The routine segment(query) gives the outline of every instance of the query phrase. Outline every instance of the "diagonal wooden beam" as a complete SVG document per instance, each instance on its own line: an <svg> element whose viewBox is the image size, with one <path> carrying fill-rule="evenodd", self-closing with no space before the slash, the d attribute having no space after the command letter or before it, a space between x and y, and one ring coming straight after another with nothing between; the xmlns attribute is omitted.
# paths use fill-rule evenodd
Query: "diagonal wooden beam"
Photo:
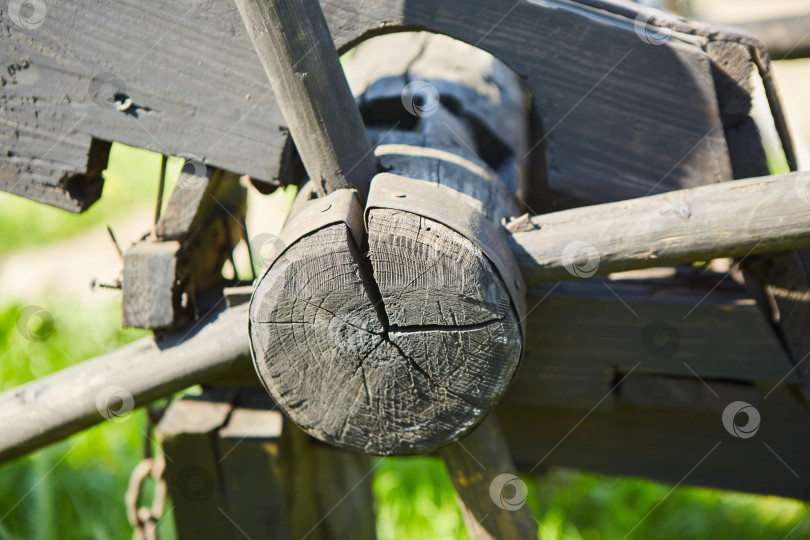
<svg viewBox="0 0 810 540"><path fill-rule="evenodd" d="M318 0L235 0L237 6L271 84L280 109L289 128L304 165L320 197L339 188L350 186L357 187L363 201L372 176L377 172L376 162L360 115L340 64L339 57Z"/></svg>

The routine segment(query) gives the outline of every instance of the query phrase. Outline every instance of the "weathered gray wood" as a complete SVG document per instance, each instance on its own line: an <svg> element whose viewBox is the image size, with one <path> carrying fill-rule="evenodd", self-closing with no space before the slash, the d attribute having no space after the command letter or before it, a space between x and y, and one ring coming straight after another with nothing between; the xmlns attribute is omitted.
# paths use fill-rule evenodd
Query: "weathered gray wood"
<svg viewBox="0 0 810 540"><path fill-rule="evenodd" d="M765 44L772 59L779 60L806 58L810 56L810 36L807 32L810 28L810 14L801 15L754 21L738 23L734 25L745 29L755 35Z"/></svg>
<svg viewBox="0 0 810 540"><path fill-rule="evenodd" d="M755 66L748 47L735 42L718 40L709 43L705 49L712 60L712 74L719 99L719 110L731 162L734 179L767 176L769 172L763 142L757 126L752 116L752 95Z"/></svg>
<svg viewBox="0 0 810 540"><path fill-rule="evenodd" d="M249 343L245 321L247 306L241 306L199 321L190 329L168 335L158 343L150 338L141 340L109 354L79 364L0 394L0 422L4 426L0 436L0 462L7 461L108 419L126 414L133 409L202 381L225 374L243 363L249 354Z"/></svg>
<svg viewBox="0 0 810 540"><path fill-rule="evenodd" d="M154 329L167 328L180 319L182 290L177 275L181 246L176 240L165 242L139 242L126 251L123 258L122 301L122 326Z"/></svg>
<svg viewBox="0 0 810 540"><path fill-rule="evenodd" d="M739 284L718 274L708 274L698 280L679 275L667 278L610 280L598 278L532 287L527 298L527 307L525 355L520 371L502 401L514 406L580 410L583 414L594 407L606 411L615 408L611 390L619 373L646 374L699 382L698 378L726 381L797 384L800 379L777 336L753 300Z"/></svg>
<svg viewBox="0 0 810 540"><path fill-rule="evenodd" d="M593 408L608 412L615 407L610 391L616 381L616 374L631 372L686 379L697 375L709 381L736 381L770 385L780 382L794 387L800 380L777 339L752 300L737 285L708 281L699 287L686 285L680 277L668 279L610 281L610 290L597 278L534 288L528 298L526 354L520 371L502 401L512 408L587 411ZM157 345L149 339L0 395L0 409L5 429L0 444L0 462L57 441L105 419L95 409L98 389L106 384L121 386L132 394L136 406L197 383L228 382L240 385L260 385L249 361L246 336L247 310L240 307L222 314L217 322L187 340L169 337ZM675 328L678 338L674 348L669 340L670 327ZM734 478L724 478L725 486L734 487ZM700 406L699 402L683 404L690 409ZM103 380L93 378L103 373ZM89 380L91 388L83 391Z"/></svg>
<svg viewBox="0 0 810 540"><path fill-rule="evenodd" d="M470 537L475 540L486 540L506 538L536 538L538 526L525 503L527 495L526 487L519 478L503 435L493 414L471 433L440 452L458 495L459 503Z"/></svg>
<svg viewBox="0 0 810 540"><path fill-rule="evenodd" d="M235 0L273 89L277 103L289 128L304 165L316 190L321 196L348 185L355 187L363 200L372 176L377 172L377 166L362 121L347 83L328 27L318 0Z"/></svg>
<svg viewBox="0 0 810 540"><path fill-rule="evenodd" d="M520 231L511 235L511 244L527 282L554 281L656 266L664 266L723 257L743 257L755 254L783 251L810 245L810 202L805 191L810 179L809 173L791 173L784 175L744 180L677 191L644 198L575 209L538 216L518 222Z"/></svg>
<svg viewBox="0 0 810 540"><path fill-rule="evenodd" d="M703 408L674 408L653 404L636 405L624 402L622 383L604 398L617 401L613 410L568 410L546 407L513 407L505 403L497 409L499 421L519 469L534 473L558 466L619 476L636 476L679 485L695 485L804 499L810 498L807 479L810 474L810 459L807 449L810 444L810 409L792 385L735 385L704 380L717 395L707 391ZM735 437L723 427L723 410L741 397L760 413L759 429L749 438ZM741 426L747 422L745 414L740 414L735 423Z"/></svg>
<svg viewBox="0 0 810 540"><path fill-rule="evenodd" d="M122 318L124 326L151 329L164 329L177 327L210 308L211 301L206 296L218 296L223 284L222 266L231 255L234 245L240 240L242 223L246 210L246 191L236 174L206 166L200 162L189 160L185 164L170 198L151 235L128 249L124 254ZM213 289L218 291L213 295L206 294Z"/></svg>
<svg viewBox="0 0 810 540"><path fill-rule="evenodd" d="M5 77L0 92L0 112L11 129L0 131L2 189L32 195L32 190L61 191L59 181L100 168L88 166L91 140L117 141L170 155L193 154L215 166L268 181L277 176L288 136L261 67L233 4L224 0L79 1L50 3L41 26L25 30L12 21L7 9L2 14L0 61L4 66L26 66ZM728 156L720 123L709 58L700 46L708 39L675 32L666 43L655 47L639 39L631 17L623 17L568 2L514 2L510 0L378 0L372 1L322 0L323 9L340 52L374 34L417 28L445 34L487 50L527 79L547 132L542 136L547 147L550 184L596 200L613 200L644 195L652 188L664 190L694 185L694 170L718 180L730 177ZM35 196L40 200L59 205L59 197ZM68 201L60 205L77 211L85 206Z"/></svg>
<svg viewBox="0 0 810 540"><path fill-rule="evenodd" d="M482 234L468 239L448 225L468 216L436 216L426 211L426 200L395 193L405 202L403 208L375 207L367 208L368 253L343 222L318 230L290 231L300 220L290 221L282 236L297 239L260 279L251 303L251 336L258 373L277 402L301 428L324 441L377 454L420 453L439 447L473 428L503 394L517 367L522 344L517 313L504 280L519 279L500 276L477 242L485 242ZM475 142L474 128L438 103L432 115L419 116L407 132L396 128L400 123L389 114L371 118L377 156L385 169L407 182L421 179L431 201L446 201L433 208L451 208L453 203L465 212L496 224L517 210L513 193L484 161L451 136ZM440 40L428 42L420 49L424 54L442 45ZM492 86L515 84L513 73ZM518 118L504 121L519 123L523 112L517 108ZM370 202L379 182L371 185ZM393 109L406 107L398 100ZM356 54L375 54L367 49ZM511 161L516 168L520 155Z"/></svg>
<svg viewBox="0 0 810 540"><path fill-rule="evenodd" d="M243 534L252 538L298 539L303 537L321 539L341 538L374 539L373 498L371 492L370 462L367 456L326 447L313 441L287 422L262 390L216 387L206 388L201 396L187 397L170 405L158 428L158 435L168 459L164 475L172 501L174 518L179 539L208 537L227 538Z"/></svg>

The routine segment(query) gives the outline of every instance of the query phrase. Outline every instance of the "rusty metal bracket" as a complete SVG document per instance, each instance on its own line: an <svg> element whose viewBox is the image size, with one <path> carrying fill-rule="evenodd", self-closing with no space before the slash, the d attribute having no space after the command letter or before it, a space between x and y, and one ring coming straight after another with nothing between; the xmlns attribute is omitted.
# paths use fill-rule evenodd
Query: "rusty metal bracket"
<svg viewBox="0 0 810 540"><path fill-rule="evenodd" d="M509 247L506 230L499 224L495 224L473 207L457 197L444 197L442 186L428 182L388 173L380 173L373 178L363 220L367 228L369 211L373 208L382 208L406 211L436 221L450 228L475 244L491 262L505 284L523 332L526 308L525 295L525 285L516 260Z"/></svg>

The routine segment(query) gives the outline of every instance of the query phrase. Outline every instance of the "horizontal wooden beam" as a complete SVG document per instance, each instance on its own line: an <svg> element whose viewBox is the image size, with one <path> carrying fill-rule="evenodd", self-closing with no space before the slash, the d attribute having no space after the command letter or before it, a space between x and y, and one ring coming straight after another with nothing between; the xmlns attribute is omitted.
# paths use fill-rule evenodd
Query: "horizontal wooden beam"
<svg viewBox="0 0 810 540"><path fill-rule="evenodd" d="M512 230L520 230L511 236L511 245L527 283L550 282L650 267L667 266L726 257L743 257L810 246L810 172L801 172L709 185L631 200L574 209L531 217L515 223Z"/></svg>
<svg viewBox="0 0 810 540"><path fill-rule="evenodd" d="M602 410L595 400L584 410L509 405L505 403L497 409L499 421L518 468L527 472L540 473L554 467L564 467L612 475L641 477L677 485L695 485L804 499L810 499L807 479L810 474L810 410L792 385L746 385L694 380L687 392L703 393L702 406L686 408L673 407L670 398L641 401L631 392L640 385L649 387L650 380L634 382L635 373L616 380L615 388L599 398L616 402L611 410ZM733 419L737 426L744 427L752 420L740 409L750 404L754 422L746 430L736 432L727 419ZM684 392L682 383L675 382L669 385L673 393ZM659 390L669 383L664 377L654 383Z"/></svg>
<svg viewBox="0 0 810 540"><path fill-rule="evenodd" d="M270 181L278 176L289 133L234 3L220 0L78 0L50 3L42 19L22 20L19 12L3 9L0 63L8 68L0 85L0 115L8 129L0 130L0 189L75 211L82 211L99 194L99 181L73 193L67 180L101 170L91 158L91 141L115 141L172 155L185 155L223 169ZM517 2L510 0L320 0L337 48L342 51L373 35L417 28L451 36L490 52L527 80L546 131L529 143L547 151L549 184L601 202L643 195L653 187L659 191L696 185L695 170L712 171L713 182L731 178L729 158L719 111L733 93L718 96L712 76L712 63L724 60L710 58L704 49L707 39L675 31L655 47L657 30L630 14L616 15L567 1Z"/></svg>
<svg viewBox="0 0 810 540"><path fill-rule="evenodd" d="M214 379L249 366L249 344L247 332L247 305L224 311L217 316L202 320L182 333L172 335L157 343L151 338L143 339L111 353L79 364L0 394L0 463L16 458L106 420L114 420L126 415L134 409L203 381Z"/></svg>

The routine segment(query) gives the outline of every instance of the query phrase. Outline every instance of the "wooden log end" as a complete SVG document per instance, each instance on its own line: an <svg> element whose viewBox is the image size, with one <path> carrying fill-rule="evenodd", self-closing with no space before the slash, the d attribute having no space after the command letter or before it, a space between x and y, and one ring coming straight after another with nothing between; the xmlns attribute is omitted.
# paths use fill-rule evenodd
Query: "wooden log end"
<svg viewBox="0 0 810 540"><path fill-rule="evenodd" d="M517 318L506 287L488 259L474 243L443 224L407 211L377 208L368 213L368 253L361 252L345 222L334 224L303 237L285 251L258 282L250 307L250 334L256 367L269 392L291 419L312 436L336 445L379 455L426 453L467 434L494 407L510 383L520 359L522 340Z"/></svg>

